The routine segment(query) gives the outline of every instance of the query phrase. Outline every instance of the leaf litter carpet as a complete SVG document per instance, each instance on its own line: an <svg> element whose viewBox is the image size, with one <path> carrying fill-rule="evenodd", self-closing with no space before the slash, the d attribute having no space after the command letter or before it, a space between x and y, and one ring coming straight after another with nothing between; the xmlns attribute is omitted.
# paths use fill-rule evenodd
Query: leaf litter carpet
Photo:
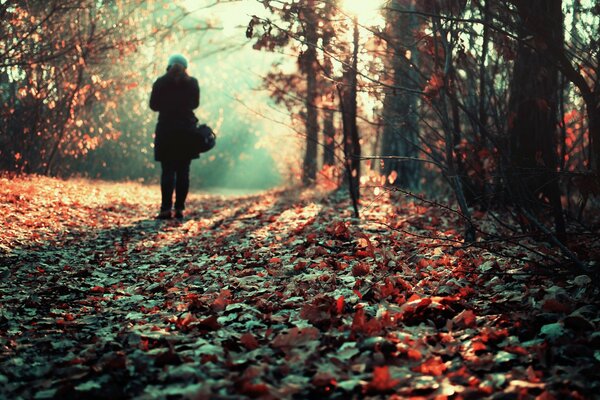
<svg viewBox="0 0 600 400"><path fill-rule="evenodd" d="M406 399L534 399L593 398L600 393L600 340L597 292L586 276L571 276L542 266L554 251L536 243L536 252L499 242L473 248L461 245L457 217L442 209L412 202L392 193L363 201L362 220L353 220L349 201L343 192L276 191L248 196L191 195L185 220L154 221L159 201L158 187L134 184L27 177L0 181L0 399L64 399L125 398L148 399L359 399L363 398Z"/></svg>

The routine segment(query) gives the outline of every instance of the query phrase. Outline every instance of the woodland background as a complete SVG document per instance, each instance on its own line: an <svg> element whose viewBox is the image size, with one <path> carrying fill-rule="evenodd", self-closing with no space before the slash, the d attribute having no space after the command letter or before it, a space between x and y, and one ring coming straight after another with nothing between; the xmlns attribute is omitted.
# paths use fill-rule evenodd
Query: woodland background
<svg viewBox="0 0 600 400"><path fill-rule="evenodd" d="M17 398L320 398L524 398L528 399L593 398L600 388L600 314L598 310L600 199L600 2L589 0L261 0L47 0L0 0L0 299L0 397ZM217 147L192 164L193 191L184 221L157 221L159 165L153 161L152 137L157 116L148 109L149 90L173 52L186 54L203 91L198 117L218 131Z"/></svg>

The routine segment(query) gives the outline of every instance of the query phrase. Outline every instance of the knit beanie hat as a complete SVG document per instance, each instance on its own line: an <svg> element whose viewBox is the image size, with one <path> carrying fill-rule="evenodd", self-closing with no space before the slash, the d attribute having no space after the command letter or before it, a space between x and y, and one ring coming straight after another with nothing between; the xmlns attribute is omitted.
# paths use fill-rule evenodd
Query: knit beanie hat
<svg viewBox="0 0 600 400"><path fill-rule="evenodd" d="M168 67L170 67L174 65L174 64L178 64L186 68L188 67L188 62L186 58L182 55L180 54L174 54L169 57L168 63Z"/></svg>

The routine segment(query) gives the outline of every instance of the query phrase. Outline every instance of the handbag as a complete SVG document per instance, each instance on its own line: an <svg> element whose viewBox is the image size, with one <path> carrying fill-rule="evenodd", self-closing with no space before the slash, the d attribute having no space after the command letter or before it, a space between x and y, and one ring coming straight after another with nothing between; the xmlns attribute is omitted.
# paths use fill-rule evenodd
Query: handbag
<svg viewBox="0 0 600 400"><path fill-rule="evenodd" d="M216 135L212 129L208 125L204 124L201 124L194 127L191 132L191 148L194 154L198 154L206 152L210 150L215 147L216 143Z"/></svg>

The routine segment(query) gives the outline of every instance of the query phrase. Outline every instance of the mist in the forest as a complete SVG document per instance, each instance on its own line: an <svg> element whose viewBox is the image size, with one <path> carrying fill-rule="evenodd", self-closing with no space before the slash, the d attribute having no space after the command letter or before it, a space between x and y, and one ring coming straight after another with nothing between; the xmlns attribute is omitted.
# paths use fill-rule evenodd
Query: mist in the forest
<svg viewBox="0 0 600 400"><path fill-rule="evenodd" d="M260 90L262 78L281 57L275 54L253 50L245 35L246 25L253 15L265 9L257 2L251 1L220 4L212 6L208 2L186 1L185 5L190 13L180 24L192 28L207 22L212 28L179 35L168 49L162 59L154 60L154 69L159 72L170 52L180 52L190 58L189 73L198 79L201 87L201 105L195 112L200 121L213 127L217 134L217 147L192 163L192 186L197 189L217 188L247 190L264 189L280 185L286 169L285 154L281 149L298 146L294 151L298 152L299 145L282 118L270 118L272 104L267 93Z"/></svg>
<svg viewBox="0 0 600 400"><path fill-rule="evenodd" d="M27 2L1 3L3 11L22 24L7 25L0 37L6 56L0 71L0 91L5 113L3 117L0 154L3 170L54 175L67 177L75 175L112 180L135 180L152 183L158 182L161 165L153 159L153 135L158 115L149 109L149 98L153 82L165 72L169 55L181 53L189 60L188 73L198 79L201 90L201 106L194 111L200 122L210 125L217 134L217 147L192 162L192 188L215 188L264 189L279 185L289 169L289 154L301 151L297 139L290 134L284 114L270 115L273 105L267 92L261 90L262 78L281 57L277 54L255 50L245 32L248 21L263 8L259 2L165 1L146 2L69 0L64 2L32 3Z"/></svg>

